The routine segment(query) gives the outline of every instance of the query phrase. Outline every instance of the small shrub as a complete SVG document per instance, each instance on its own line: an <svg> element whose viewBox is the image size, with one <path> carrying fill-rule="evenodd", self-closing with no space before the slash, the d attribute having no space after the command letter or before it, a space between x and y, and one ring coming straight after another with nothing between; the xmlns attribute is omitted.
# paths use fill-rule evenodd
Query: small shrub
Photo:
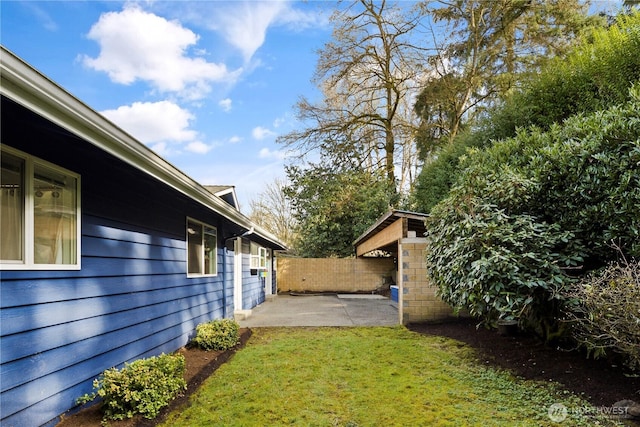
<svg viewBox="0 0 640 427"><path fill-rule="evenodd" d="M112 368L105 371L100 378L94 380L93 386L96 392L78 399L77 403L85 403L92 400L97 396L103 399L103 420L122 420L138 414L150 419L156 417L161 409L177 396L180 391L186 389L186 383L184 379L185 367L185 360L183 355L163 355L138 360L127 364L121 369Z"/></svg>
<svg viewBox="0 0 640 427"><path fill-rule="evenodd" d="M595 274L582 281L581 286L575 287L566 295L572 302L567 313L571 325L572 335L583 348L595 358L604 356L608 350L621 354L624 358L626 363L631 369L640 370L640 261L628 263L614 263L603 269L599 274Z"/></svg>
<svg viewBox="0 0 640 427"><path fill-rule="evenodd" d="M239 341L239 325L235 320L229 319L220 319L200 324L196 328L196 336L193 341L197 346L206 350L226 350L235 346Z"/></svg>

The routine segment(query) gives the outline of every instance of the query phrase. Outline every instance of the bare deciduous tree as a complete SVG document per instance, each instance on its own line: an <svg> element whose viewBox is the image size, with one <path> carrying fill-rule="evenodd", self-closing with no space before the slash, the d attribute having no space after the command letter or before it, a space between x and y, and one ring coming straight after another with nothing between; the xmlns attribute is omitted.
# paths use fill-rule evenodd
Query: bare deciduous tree
<svg viewBox="0 0 640 427"><path fill-rule="evenodd" d="M258 225L270 232L286 245L290 247L294 240L296 225L296 221L292 214L292 207L290 202L285 195L284 190L286 184L284 180L280 179L276 179L266 185L264 191L258 195L257 199L250 201L250 211L249 218Z"/></svg>
<svg viewBox="0 0 640 427"><path fill-rule="evenodd" d="M296 105L297 115L306 128L281 136L278 141L305 153L317 151L334 162L344 164L351 162L372 172L383 170L391 187L401 191L409 187L414 177L416 166L415 134L418 122L413 110L413 98L418 90L420 72L427 56L425 51L417 41L422 15L419 10L387 6L386 1L360 0L353 3L345 9L335 12L332 18L334 24L333 39L320 50L314 81L324 94L320 103L313 103L303 97Z"/></svg>

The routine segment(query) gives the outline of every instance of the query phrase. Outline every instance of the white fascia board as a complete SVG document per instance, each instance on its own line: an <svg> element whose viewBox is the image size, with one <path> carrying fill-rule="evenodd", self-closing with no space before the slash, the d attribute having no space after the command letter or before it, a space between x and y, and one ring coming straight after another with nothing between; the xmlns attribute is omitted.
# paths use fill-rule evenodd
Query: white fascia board
<svg viewBox="0 0 640 427"><path fill-rule="evenodd" d="M275 236L255 225L250 219L218 197L212 194L201 185L91 108L75 97L2 46L0 53L0 93L41 116L138 169L213 210L233 222L248 230L253 227L255 233L279 246L285 247Z"/></svg>

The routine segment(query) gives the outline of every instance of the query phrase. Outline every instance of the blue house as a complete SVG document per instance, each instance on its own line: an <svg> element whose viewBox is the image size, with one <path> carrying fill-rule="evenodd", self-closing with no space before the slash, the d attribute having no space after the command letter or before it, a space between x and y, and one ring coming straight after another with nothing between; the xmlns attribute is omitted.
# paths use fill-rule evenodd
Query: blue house
<svg viewBox="0 0 640 427"><path fill-rule="evenodd" d="M229 318L264 301L266 295L275 292L274 251L286 249L273 235L259 228L238 210L234 188L205 188L7 50L2 47L0 58L1 85L0 303L0 425L21 427L53 424L61 414L73 407L76 398L92 390L92 380L106 369L139 358L175 351L189 342L197 324L218 318Z"/></svg>

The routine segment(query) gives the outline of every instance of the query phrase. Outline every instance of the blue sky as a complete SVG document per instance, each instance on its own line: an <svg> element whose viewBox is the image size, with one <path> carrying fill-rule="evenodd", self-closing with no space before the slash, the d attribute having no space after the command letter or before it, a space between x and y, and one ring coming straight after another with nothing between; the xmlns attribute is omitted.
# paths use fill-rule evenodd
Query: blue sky
<svg viewBox="0 0 640 427"><path fill-rule="evenodd" d="M284 176L285 148L275 143L276 136L296 128L293 105L301 95L312 99L318 95L311 81L316 63L316 51L330 39L331 29L328 21L334 2L240 1L3 1L0 6L2 44L92 108L101 113L200 183L235 185L243 212L248 213L250 200L258 195L267 183Z"/></svg>

